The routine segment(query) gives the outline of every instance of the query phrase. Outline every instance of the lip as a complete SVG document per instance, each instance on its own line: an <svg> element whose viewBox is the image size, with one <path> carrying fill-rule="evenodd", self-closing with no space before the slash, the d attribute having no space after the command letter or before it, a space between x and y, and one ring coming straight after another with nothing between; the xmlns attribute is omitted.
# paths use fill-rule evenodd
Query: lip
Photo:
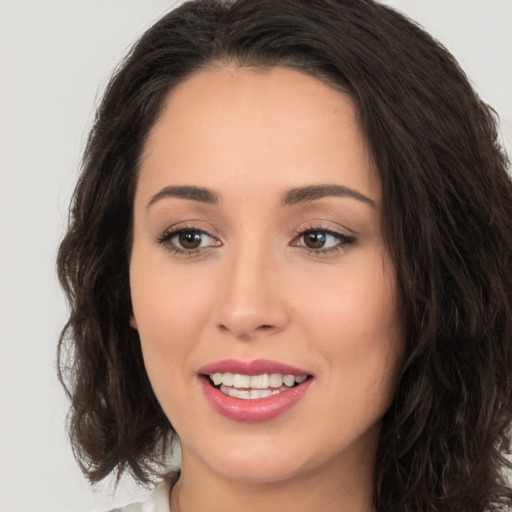
<svg viewBox="0 0 512 512"><path fill-rule="evenodd" d="M271 420L284 413L294 406L307 392L311 384L313 379L308 379L297 386L276 395L258 399L243 399L232 397L223 393L214 387L209 382L209 378L205 376L200 376L200 381L204 394L211 405L218 413L227 418L234 421L251 423Z"/></svg>
<svg viewBox="0 0 512 512"><path fill-rule="evenodd" d="M247 361L229 359L209 364L200 368L198 377L205 397L216 412L233 421L251 423L267 421L277 417L283 414L299 402L307 392L313 380L311 373L279 362L262 359ZM278 394L263 398L255 399L244 399L228 396L210 384L209 375L215 373L229 373L248 375L254 375L278 373L286 375L302 376L306 375L310 377L300 384Z"/></svg>
<svg viewBox="0 0 512 512"><path fill-rule="evenodd" d="M226 359L203 366L198 371L198 373L207 375L215 373L233 373L252 376L256 375L278 373L285 375L303 376L304 375L313 375L309 371L300 369L280 362L264 359L258 359L247 361L232 359Z"/></svg>

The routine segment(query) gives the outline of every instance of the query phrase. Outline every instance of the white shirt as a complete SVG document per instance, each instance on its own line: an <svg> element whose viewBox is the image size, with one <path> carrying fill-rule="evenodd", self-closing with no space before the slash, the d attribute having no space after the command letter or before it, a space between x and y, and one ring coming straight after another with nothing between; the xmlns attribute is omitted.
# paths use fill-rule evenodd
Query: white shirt
<svg viewBox="0 0 512 512"><path fill-rule="evenodd" d="M153 490L148 496L144 502L140 503L133 503L121 508L115 509L109 512L170 512L170 505L169 501L170 497L171 482L163 481L154 488Z"/></svg>

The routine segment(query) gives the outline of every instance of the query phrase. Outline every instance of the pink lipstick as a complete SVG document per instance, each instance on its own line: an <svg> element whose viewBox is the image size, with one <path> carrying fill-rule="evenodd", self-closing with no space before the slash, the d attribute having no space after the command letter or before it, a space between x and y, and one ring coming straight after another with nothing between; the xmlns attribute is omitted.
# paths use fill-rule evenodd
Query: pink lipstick
<svg viewBox="0 0 512 512"><path fill-rule="evenodd" d="M262 359L247 361L229 359L209 364L201 368L198 373L204 394L208 401L217 412L231 420L245 422L258 422L270 420L284 413L296 404L307 392L314 377L310 372L289 365L274 361Z"/></svg>

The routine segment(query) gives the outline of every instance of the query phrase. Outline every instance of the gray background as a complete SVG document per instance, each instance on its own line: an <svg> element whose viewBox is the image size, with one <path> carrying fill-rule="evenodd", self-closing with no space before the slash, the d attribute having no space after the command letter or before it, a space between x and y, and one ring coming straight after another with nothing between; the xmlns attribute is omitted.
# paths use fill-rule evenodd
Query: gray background
<svg viewBox="0 0 512 512"><path fill-rule="evenodd" d="M162 0L0 0L0 415L0 512L62 512L103 510L143 497L146 492L125 481L115 495L108 483L91 492L73 460L64 429L66 401L55 376L55 348L58 334L66 318L66 306L55 277L54 262L58 243L64 231L67 206L76 176L81 151L98 99L110 73L132 42L154 21L178 2ZM510 152L512 142L512 0L388 0L391 4L404 11L442 41L457 57L480 93L501 115L503 139Z"/></svg>

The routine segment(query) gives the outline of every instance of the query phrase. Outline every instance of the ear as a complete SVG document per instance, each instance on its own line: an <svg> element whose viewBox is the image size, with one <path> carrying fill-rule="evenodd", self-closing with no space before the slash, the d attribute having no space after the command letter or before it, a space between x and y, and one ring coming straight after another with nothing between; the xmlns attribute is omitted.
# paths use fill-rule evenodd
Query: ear
<svg viewBox="0 0 512 512"><path fill-rule="evenodd" d="M129 316L131 317L130 318L129 323L131 327L135 330L138 330L138 327L137 322L134 315L133 314Z"/></svg>

